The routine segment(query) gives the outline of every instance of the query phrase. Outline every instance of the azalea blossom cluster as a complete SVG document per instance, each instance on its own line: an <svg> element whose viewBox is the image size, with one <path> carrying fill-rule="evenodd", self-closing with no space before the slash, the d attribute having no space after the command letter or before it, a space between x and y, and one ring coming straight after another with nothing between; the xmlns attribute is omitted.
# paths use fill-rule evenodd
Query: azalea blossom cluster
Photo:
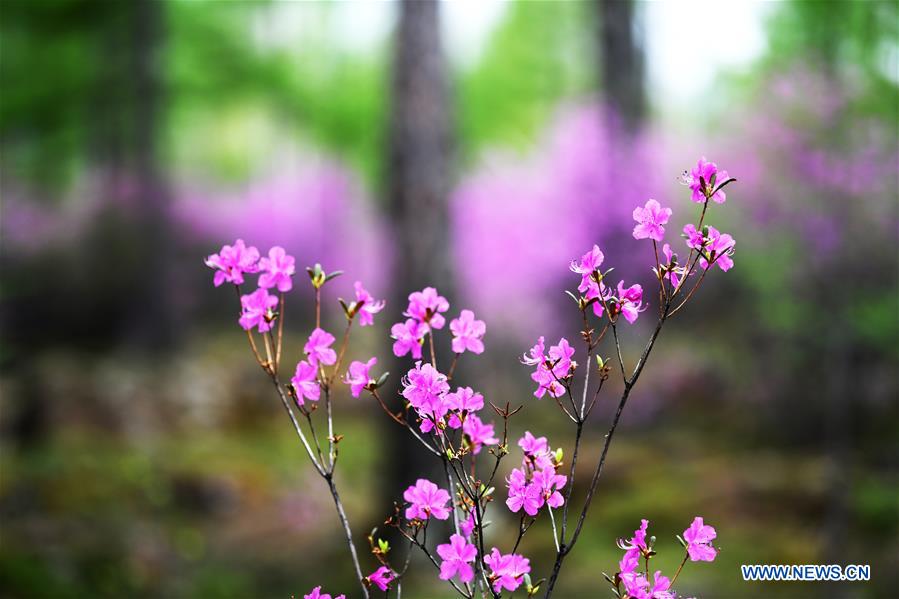
<svg viewBox="0 0 899 599"><path fill-rule="evenodd" d="M524 453L521 468L514 468L507 479L509 494L506 504L512 512L524 511L528 516L535 516L544 505L550 508L560 508L565 501L560 491L566 485L567 476L556 473L561 467L562 450L551 452L546 437L535 438L529 430L517 443Z"/></svg>
<svg viewBox="0 0 899 599"><path fill-rule="evenodd" d="M596 245L567 266L577 277L576 292L568 291L582 320L583 362L576 358L578 350L565 337L550 346L542 335L520 361L530 368L537 400L550 396L574 430L569 461L561 447L553 449L546 438L527 431L517 440L522 462L507 470L501 463L510 453L510 422L524 406L488 398L473 387L453 379L460 358L485 352L486 324L467 308L451 319L450 302L431 286L411 293L401 319L390 327L393 356L408 359L396 397L381 395L389 373L375 371L379 359L374 355L345 365L353 323L369 327L386 306L357 281L350 301L338 299L346 321L341 341L321 325L321 288L342 273L325 271L319 264L306 269L315 296L315 324L302 346L302 354L288 382L281 379L285 293L292 289L296 261L277 246L265 257L240 239L207 258L215 286L233 283L241 300L240 322L258 364L271 379L310 462L323 479L333 499L362 595L367 598L372 589L400 594L412 550L419 550L437 571L437 576L463 598L498 597L522 588L527 596L552 595L564 564L582 533L619 420L663 327L692 299L715 263L725 272L733 267L734 239L705 222L709 206L726 202L723 188L735 180L703 157L682 179L701 208L697 223L683 228L686 251L684 260L665 241L666 227L675 212L652 198L633 210L633 238L651 241L646 264L658 282L657 293L646 293L640 284L608 283L604 252ZM439 481L421 477L407 487L383 523L409 544L404 559L393 559L391 544L374 529L367 537L376 569L363 568L334 476L344 435L336 433L332 398L338 381L352 398L369 398L390 420L405 429L440 468ZM686 561L713 561L718 551L712 544L717 532L697 517L683 535L684 561L670 580L657 570L650 577L649 562L655 554L646 519L629 540L618 543L625 552L614 577L607 576L616 596L638 599L674 599L672 587ZM624 386L598 456L590 461L582 446L596 402L616 369ZM550 521L555 561L544 577L532 581L532 563L517 548L534 523L543 515ZM657 323L634 366L628 368L620 342L622 323L633 324L652 307ZM517 540L508 552L487 542L487 513L498 504L519 519ZM258 274L258 289L246 295L240 290L248 274ZM506 481L506 501L496 502L495 479ZM438 364L438 346L452 349L452 362ZM573 492L577 479L584 487L584 496L574 501ZM331 599L317 586L305 597ZM584 483L584 461L594 470ZM605 349L615 358L602 357Z"/></svg>
<svg viewBox="0 0 899 599"><path fill-rule="evenodd" d="M654 546L655 537L647 538L649 520L643 519L640 526L629 540L618 540L618 546L625 551L619 563L619 571L612 577L606 574L606 579L612 586L617 597L635 599L675 599L676 595L672 588L687 561L714 561L718 550L711 544L717 535L714 527L704 524L703 518L697 516L678 539L685 550L685 555L672 579L664 575L657 569L650 580L650 562L657 554Z"/></svg>

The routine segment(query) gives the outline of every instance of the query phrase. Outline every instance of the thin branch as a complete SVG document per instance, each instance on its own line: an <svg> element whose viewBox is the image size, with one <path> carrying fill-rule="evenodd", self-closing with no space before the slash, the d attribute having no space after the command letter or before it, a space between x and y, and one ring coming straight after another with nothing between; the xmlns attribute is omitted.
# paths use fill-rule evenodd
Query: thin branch
<svg viewBox="0 0 899 599"><path fill-rule="evenodd" d="M352 538L352 534L346 514L335 484L333 480L333 473L329 472L322 475L326 480L337 510L339 518L343 528L345 536L351 555L357 578L361 588L363 597L367 599L369 594L362 571L354 543Z"/></svg>
<svg viewBox="0 0 899 599"><path fill-rule="evenodd" d="M280 295L280 304L278 318L278 322L277 347L275 355L275 371L279 373L280 369L282 351L283 331L285 308L285 297L283 291Z"/></svg>

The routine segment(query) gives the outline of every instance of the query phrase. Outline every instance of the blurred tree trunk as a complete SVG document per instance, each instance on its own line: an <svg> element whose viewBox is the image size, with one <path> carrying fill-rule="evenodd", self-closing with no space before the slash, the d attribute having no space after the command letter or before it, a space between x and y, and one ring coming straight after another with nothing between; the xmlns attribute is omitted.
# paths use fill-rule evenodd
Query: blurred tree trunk
<svg viewBox="0 0 899 599"><path fill-rule="evenodd" d="M447 203L451 185L452 125L447 65L442 48L439 21L439 4L431 0L402 1L395 41L395 51L392 75L392 94L387 181L388 205L393 224L397 256L394 266L393 295L390 307L392 322L400 320L410 292L431 285L452 301L452 275ZM391 470L384 492L393 493L413 482L418 474L434 469L433 457L426 454L408 434L391 428L388 438L393 440ZM401 376L408 368L408 357L393 362L391 388L385 390L388 396L395 398ZM448 341L443 356L438 349L438 368L446 369L450 357Z"/></svg>
<svg viewBox="0 0 899 599"><path fill-rule="evenodd" d="M626 132L633 133L638 130L646 115L645 74L645 62L642 42L637 34L635 7L633 0L595 0L597 15L597 50L601 67L602 88L606 102L620 120Z"/></svg>
<svg viewBox="0 0 899 599"><path fill-rule="evenodd" d="M134 0L131 9L132 24L131 51L133 117L132 166L136 192L137 225L141 233L137 241L138 247L136 268L143 273L134 291L134 339L142 347L153 350L169 347L173 343L175 331L172 296L174 287L171 283L172 264L175 257L175 239L170 221L171 193L160 159L159 140L163 129L162 106L165 99L161 52L164 40L165 3L157 0Z"/></svg>
<svg viewBox="0 0 899 599"><path fill-rule="evenodd" d="M142 232L139 253L138 269L153 275L141 277L142 284L138 288L138 304L141 308L136 329L137 342L150 349L161 349L172 345L175 331L172 304L171 270L175 256L174 237L170 220L171 192L160 160L159 141L162 128L161 108L164 100L164 84L162 76L161 51L165 35L165 3L157 0L134 0L133 12L132 56L134 73L134 169L139 197L137 199L138 223Z"/></svg>

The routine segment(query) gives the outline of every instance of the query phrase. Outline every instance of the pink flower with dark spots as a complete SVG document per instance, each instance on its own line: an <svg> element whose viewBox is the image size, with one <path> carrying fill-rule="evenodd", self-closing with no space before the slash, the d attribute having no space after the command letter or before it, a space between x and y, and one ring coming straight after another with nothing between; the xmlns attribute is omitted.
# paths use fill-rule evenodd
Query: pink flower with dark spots
<svg viewBox="0 0 899 599"><path fill-rule="evenodd" d="M295 375L290 379L296 393L296 400L299 405L304 405L304 398L313 401L318 401L320 397L320 386L317 380L317 368L306 361L300 361L297 365Z"/></svg>
<svg viewBox="0 0 899 599"><path fill-rule="evenodd" d="M524 575L530 573L529 559L517 554L501 554L498 549L494 547L490 555L484 556L484 561L491 571L489 577L492 581L494 592L499 593L503 590L514 591L522 584Z"/></svg>
<svg viewBox="0 0 899 599"><path fill-rule="evenodd" d="M371 294L363 287L361 281L356 281L354 286L360 326L369 326L373 324L373 316L383 310L386 304L386 300L375 300Z"/></svg>
<svg viewBox="0 0 899 599"><path fill-rule="evenodd" d="M216 270L214 277L214 284L216 288L226 281L238 285L244 284L244 274L258 272L259 251L254 246L247 247L242 239L237 239L233 246L224 245L218 254L213 254L207 257L205 261L206 265Z"/></svg>
<svg viewBox="0 0 899 599"><path fill-rule="evenodd" d="M461 534L452 534L449 544L441 544L436 547L437 552L442 559L439 576L440 580L449 580L457 576L462 583L469 583L474 577L474 571L471 563L475 561L477 555L477 551L474 545L470 543Z"/></svg>
<svg viewBox="0 0 899 599"><path fill-rule="evenodd" d="M432 482L426 479L418 479L415 485L408 487L404 493L404 499L411 504L405 511L405 517L409 520L426 520L433 517L439 520L445 520L449 519L450 509L446 506L450 499L450 495L446 490L439 488Z"/></svg>
<svg viewBox="0 0 899 599"><path fill-rule="evenodd" d="M316 367L320 363L326 365L333 365L336 361L336 352L330 347L336 338L319 327L313 330L304 347L304 351L308 357L309 362Z"/></svg>
<svg viewBox="0 0 899 599"><path fill-rule="evenodd" d="M440 296L435 288L431 287L427 287L421 291L415 292L409 295L409 304L404 315L415 320L420 323L434 329L441 329L445 323L445 319L442 313L446 312L449 308L449 303L444 297Z"/></svg>
<svg viewBox="0 0 899 599"><path fill-rule="evenodd" d="M391 336L395 341L393 345L393 352L397 357L401 357L411 352L413 359L420 359L422 356L422 344L424 336L427 331L427 327L412 319L408 319L403 323L397 323L392 326L391 331Z"/></svg>
<svg viewBox="0 0 899 599"><path fill-rule="evenodd" d="M468 438L471 444L473 454L479 454L483 445L493 445L499 442L495 436L493 424L484 424L476 414L470 414L464 421L462 427L463 432Z"/></svg>
<svg viewBox="0 0 899 599"><path fill-rule="evenodd" d="M461 354L467 350L480 355L484 350L483 337L486 331L486 326L484 321L474 319L474 313L470 310L462 310L460 317L450 322L450 329L453 335L452 344L452 349L454 353Z"/></svg>
<svg viewBox="0 0 899 599"><path fill-rule="evenodd" d="M368 580L382 591L387 591L391 582L397 577L387 566L381 566L373 573L367 577Z"/></svg>
<svg viewBox="0 0 899 599"><path fill-rule="evenodd" d="M295 261L294 257L287 254L283 248L279 246L275 246L270 249L268 257L264 257L259 261L259 265L261 272L258 283L260 287L268 288L277 287L280 292L288 292L292 287L292 277L295 273Z"/></svg>
<svg viewBox="0 0 899 599"><path fill-rule="evenodd" d="M714 560L717 554L717 550L713 547L711 543L717 536L716 530L712 526L704 525L703 517L695 517L689 528L684 531L683 537L687 544L687 550L691 561L706 561L710 562Z"/></svg>
<svg viewBox="0 0 899 599"><path fill-rule="evenodd" d="M343 381L350 386L353 398L358 398L365 387L374 382L371 378L370 374L370 370L377 362L377 357L372 357L367 362L353 361L350 365Z"/></svg>
<svg viewBox="0 0 899 599"><path fill-rule="evenodd" d="M710 262L718 266L725 272L732 268L734 264L732 257L735 246L735 242L731 235L721 233L711 225L708 229L708 239L704 250L703 255L700 259L701 268L708 269Z"/></svg>
<svg viewBox="0 0 899 599"><path fill-rule="evenodd" d="M717 185L723 183L729 179L728 173L723 170L719 170L715 163L707 161L705 157L702 157L691 171L684 181L690 188L692 192L691 199L695 202L704 202L709 198L720 204L725 202L726 196L723 190L714 191Z"/></svg>
<svg viewBox="0 0 899 599"><path fill-rule="evenodd" d="M668 221L672 214L671 208L662 208L660 204L655 199L651 199L646 202L645 207L638 207L633 210L633 219L638 223L633 230L633 237L636 239L644 239L648 238L657 241L662 241L664 238L664 226Z"/></svg>
<svg viewBox="0 0 899 599"><path fill-rule="evenodd" d="M239 318L239 324L246 330L250 330L257 326L259 332L263 333L272 329L272 323L275 319L274 309L278 303L278 297L270 295L266 289L261 288L252 293L241 296L241 300L242 312Z"/></svg>

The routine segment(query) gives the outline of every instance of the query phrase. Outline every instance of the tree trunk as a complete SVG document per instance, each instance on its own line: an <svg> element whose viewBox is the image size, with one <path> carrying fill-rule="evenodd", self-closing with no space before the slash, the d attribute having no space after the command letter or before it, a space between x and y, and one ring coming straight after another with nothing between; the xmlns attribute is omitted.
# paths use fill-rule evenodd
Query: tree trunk
<svg viewBox="0 0 899 599"><path fill-rule="evenodd" d="M634 2L630 0L596 0L597 13L597 48L602 78L602 87L607 104L621 123L626 132L633 133L641 126L646 114L645 79L645 64L642 41L637 33Z"/></svg>
<svg viewBox="0 0 899 599"><path fill-rule="evenodd" d="M137 243L138 268L144 273L135 289L134 338L141 347L153 350L163 349L172 345L174 336L172 265L176 255L175 246L176 241L170 222L171 194L165 174L160 165L159 146L159 133L162 127L161 108L164 98L164 83L162 77L160 52L164 37L164 3L157 0L135 0L131 11L132 23L131 50L132 72L132 136L131 145L132 169L137 196L135 204L137 223L141 233Z"/></svg>
<svg viewBox="0 0 899 599"><path fill-rule="evenodd" d="M389 162L387 166L387 201L392 219L397 253L394 268L391 322L400 321L409 292L431 285L452 301L453 290L447 202L451 184L452 125L447 67L441 44L438 3L432 0L402 1L396 36L392 83L392 108L389 135ZM391 493L414 482L418 475L438 476L433 459L405 432L391 430L388 438L393 440L391 470L385 492ZM409 358L401 358L393 363L391 389L385 389L385 397L395 398L401 377L409 367ZM451 359L448 340L444 339L437 352L438 368L445 371Z"/></svg>

